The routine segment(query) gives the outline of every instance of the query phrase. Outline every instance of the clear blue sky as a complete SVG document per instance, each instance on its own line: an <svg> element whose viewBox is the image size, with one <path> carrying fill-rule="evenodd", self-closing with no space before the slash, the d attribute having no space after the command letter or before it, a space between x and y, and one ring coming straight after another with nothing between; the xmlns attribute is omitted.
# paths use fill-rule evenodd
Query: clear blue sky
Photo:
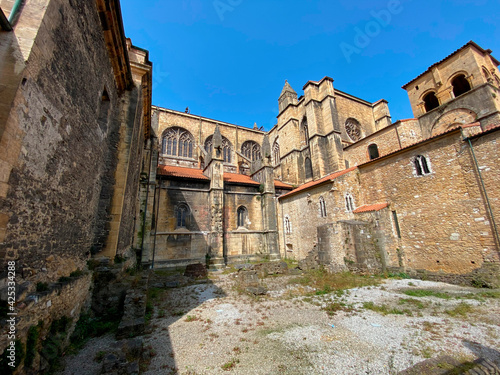
<svg viewBox="0 0 500 375"><path fill-rule="evenodd" d="M496 0L386 0L121 0L126 35L132 39L133 44L149 50L153 67L153 104L181 111L188 106L193 114L250 127L254 122L268 130L276 123L279 95L286 78L300 97L304 84L309 80L317 81L326 76L332 77L336 88L372 102L382 98L388 100L393 121L413 117L406 92L400 87L471 39L484 48L493 50L493 56L500 60L500 1Z"/></svg>

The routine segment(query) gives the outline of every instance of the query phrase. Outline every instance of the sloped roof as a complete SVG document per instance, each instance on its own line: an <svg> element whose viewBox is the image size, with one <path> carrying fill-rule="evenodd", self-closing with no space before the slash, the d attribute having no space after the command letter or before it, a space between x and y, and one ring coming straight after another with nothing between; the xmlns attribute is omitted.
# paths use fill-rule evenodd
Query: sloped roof
<svg viewBox="0 0 500 375"><path fill-rule="evenodd" d="M209 181L210 179L203 174L203 170L191 168L172 166L161 165L158 168L157 174L163 176L181 178L199 180ZM224 181L230 183L238 184L256 185L260 185L260 183L254 180L249 176L241 174L233 173L229 173L225 172L224 175ZM294 188L290 185L277 180L274 181L276 187L283 189L291 189Z"/></svg>
<svg viewBox="0 0 500 375"><path fill-rule="evenodd" d="M290 92L296 95L296 93L295 91L288 82L286 79L284 86L280 95L280 97L285 94L285 93Z"/></svg>
<svg viewBox="0 0 500 375"><path fill-rule="evenodd" d="M358 207L355 211L354 209L353 213L361 213L374 211L378 211L382 209L387 207L390 204L386 202L384 203L378 203L365 205Z"/></svg>
<svg viewBox="0 0 500 375"><path fill-rule="evenodd" d="M454 132L460 129L460 128L465 129L469 129L477 126L480 130L480 125L479 121L474 123L454 126L442 132L434 134L429 137L395 150L389 153L381 155L377 158L370 160L356 166L359 167L364 166L373 162L377 161L406 150L427 142L434 139L442 136L446 134ZM476 135L480 135L486 132L486 131L479 131Z"/></svg>
<svg viewBox="0 0 500 375"><path fill-rule="evenodd" d="M250 176L245 175L241 174L231 173L224 173L224 177L223 177L225 182L234 183L246 184L251 185L260 185L260 183L250 178Z"/></svg>
<svg viewBox="0 0 500 375"><path fill-rule="evenodd" d="M336 178L341 176L354 170L358 168L355 166L344 170L335 172L315 181L311 181L302 185L288 193L283 195L278 198L280 199L293 195L297 193L314 187L326 182L332 181Z"/></svg>
<svg viewBox="0 0 500 375"><path fill-rule="evenodd" d="M293 188L293 186L289 184L287 184L283 182L278 180L274 180L274 183L275 187L282 189L288 189L292 190Z"/></svg>
<svg viewBox="0 0 500 375"><path fill-rule="evenodd" d="M497 59L492 56L491 55L492 51L489 49L485 50L473 41L470 41L463 46L450 54L443 59L437 62L432 65L425 71L401 87L404 89L413 82L415 81L424 75L428 72L434 67L440 64L449 58L458 53L464 49L469 46L475 47L478 50L484 54L489 54L491 57L493 61L497 66L500 65L500 63Z"/></svg>
<svg viewBox="0 0 500 375"><path fill-rule="evenodd" d="M158 174L163 176L174 177L184 178L188 179L205 180L209 180L209 178L203 174L203 170L199 169L187 168L183 167L169 166L162 165L158 167Z"/></svg>

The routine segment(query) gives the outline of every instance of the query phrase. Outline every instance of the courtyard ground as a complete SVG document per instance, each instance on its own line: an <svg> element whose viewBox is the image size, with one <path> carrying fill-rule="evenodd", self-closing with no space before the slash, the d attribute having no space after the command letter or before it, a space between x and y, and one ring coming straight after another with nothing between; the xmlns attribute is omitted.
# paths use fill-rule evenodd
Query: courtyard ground
<svg viewBox="0 0 500 375"><path fill-rule="evenodd" d="M474 365L473 361L481 358L487 361L487 365L500 367L500 294L498 290L478 289L422 280L355 276L345 273L334 278L317 272L271 277L262 280L268 291L264 296L246 295L239 272L211 274L208 280L191 281L184 277L157 270L150 278L148 320L147 332L143 337L146 355L141 367L144 374L290 374L396 374L408 369L404 374L444 374L461 373ZM67 359L63 375L100 374L102 355L113 340L110 335L90 340L80 353ZM426 360L430 363L426 370L414 366Z"/></svg>

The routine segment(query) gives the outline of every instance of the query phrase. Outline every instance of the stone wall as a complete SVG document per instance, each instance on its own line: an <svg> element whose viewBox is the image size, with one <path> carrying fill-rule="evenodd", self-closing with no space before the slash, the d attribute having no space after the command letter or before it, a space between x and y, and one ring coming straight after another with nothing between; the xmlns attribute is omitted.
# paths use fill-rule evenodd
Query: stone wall
<svg viewBox="0 0 500 375"><path fill-rule="evenodd" d="M425 142L388 157L363 165L359 168L362 194L365 202L389 202L391 211L395 212L400 227L401 237L398 244L394 241L388 250L392 254L399 252L403 254L402 263L408 268L464 274L481 267L484 262L498 262L498 255L492 235L492 227L476 179L471 157L465 145L460 139L460 132L456 131L429 142ZM416 175L413 159L418 155L426 156L431 173L423 176Z"/></svg>
<svg viewBox="0 0 500 375"><path fill-rule="evenodd" d="M83 268L91 250L97 223L95 221L101 191L105 191L114 183L112 175L106 171L106 164L112 163L118 125L114 119L121 108L112 72L109 55L104 42L101 25L93 2L67 2L53 0L48 4L26 63L22 83L16 95L7 124L18 134L19 153L14 154L17 158L9 175L7 193L0 200L3 221L7 222L5 239L0 246L3 259L16 259L19 268L29 267L37 271L36 279L44 281L49 275L42 269L47 269L47 258L53 255L61 258L61 266L58 272L66 276L77 268ZM105 121L99 121L104 89L109 100ZM29 4L25 4L22 14L30 11ZM19 23L17 27L27 26Z"/></svg>

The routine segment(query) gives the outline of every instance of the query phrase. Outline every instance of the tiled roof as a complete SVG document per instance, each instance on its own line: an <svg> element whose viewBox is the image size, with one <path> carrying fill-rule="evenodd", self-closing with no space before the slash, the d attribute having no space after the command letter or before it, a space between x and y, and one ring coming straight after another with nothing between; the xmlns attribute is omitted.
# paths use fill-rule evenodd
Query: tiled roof
<svg viewBox="0 0 500 375"><path fill-rule="evenodd" d="M461 128L466 128L464 129L475 127L480 127L480 122L476 122L470 124L454 126L442 132L438 133L414 143L408 145L402 148L393 151L387 154L380 155L379 157L365 162L356 166L359 167L366 165L384 158L398 153L429 141L430 140L440 137L446 134L451 133L460 129ZM485 132L479 132L477 135L483 134Z"/></svg>
<svg viewBox="0 0 500 375"><path fill-rule="evenodd" d="M365 205L358 207L355 211L354 209L353 213L361 213L374 211L378 211L384 208L385 208L390 204L386 202L387 203L379 203L367 205Z"/></svg>
<svg viewBox="0 0 500 375"><path fill-rule="evenodd" d="M239 183L253 185L260 185L260 183L256 181L251 179L249 176L241 174L231 173L224 173L224 180L225 182L234 183Z"/></svg>
<svg viewBox="0 0 500 375"><path fill-rule="evenodd" d="M209 178L203 174L203 170L199 169L171 166L165 166L163 165L158 167L158 174L163 176L176 177L184 178L188 179L205 180L209 180Z"/></svg>
<svg viewBox="0 0 500 375"><path fill-rule="evenodd" d="M432 65L424 72L401 87L404 89L413 82L415 81L431 70L434 66L436 66L440 64L447 59L451 57L464 49L469 46L473 46L474 47L480 51L485 54L490 54L490 55L494 62L498 65L500 63L492 56L491 55L492 51L490 49L486 50L485 50L474 42L473 41L469 41L469 42L449 55L443 59L437 62Z"/></svg>
<svg viewBox="0 0 500 375"><path fill-rule="evenodd" d="M293 189L293 186L289 184L287 184L283 182L278 180L274 180L274 184L276 188L285 189Z"/></svg>
<svg viewBox="0 0 500 375"><path fill-rule="evenodd" d="M341 171L335 172L315 181L311 181L302 185L288 193L281 196L278 198L281 199L297 193L304 190L314 187L321 184L325 182L332 181L336 178L341 176L356 169L357 168L356 166Z"/></svg>

